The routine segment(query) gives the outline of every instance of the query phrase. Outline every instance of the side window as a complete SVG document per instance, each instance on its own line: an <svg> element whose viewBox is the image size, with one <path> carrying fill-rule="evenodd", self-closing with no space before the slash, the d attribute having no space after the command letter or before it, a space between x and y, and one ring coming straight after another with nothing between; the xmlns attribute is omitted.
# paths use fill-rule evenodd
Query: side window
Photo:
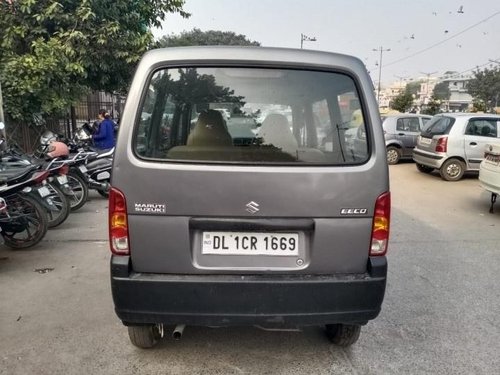
<svg viewBox="0 0 500 375"><path fill-rule="evenodd" d="M497 125L497 121L493 119L492 120L486 119L471 119L467 125L465 132L466 135L470 135L496 138L498 135Z"/></svg>
<svg viewBox="0 0 500 375"><path fill-rule="evenodd" d="M401 118L397 119L396 129L397 131L418 132L420 131L419 121L417 117L413 118Z"/></svg>

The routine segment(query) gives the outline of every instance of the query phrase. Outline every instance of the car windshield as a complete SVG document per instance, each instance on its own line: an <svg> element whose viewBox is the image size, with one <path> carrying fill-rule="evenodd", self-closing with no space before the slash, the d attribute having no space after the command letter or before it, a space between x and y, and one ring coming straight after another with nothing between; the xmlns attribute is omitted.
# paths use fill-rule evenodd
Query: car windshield
<svg viewBox="0 0 500 375"><path fill-rule="evenodd" d="M455 119L451 117L441 116L435 116L425 125L421 133L422 136L431 137L435 135L441 135L448 134L451 128L455 122Z"/></svg>
<svg viewBox="0 0 500 375"><path fill-rule="evenodd" d="M139 157L161 161L179 161L229 163L265 163L324 164L335 165L363 163L368 157L368 144L366 139L355 141L352 135L361 127L364 132L365 122L355 82L347 75L338 73L296 70L216 67L160 69L153 76L139 112L135 134L135 151Z"/></svg>

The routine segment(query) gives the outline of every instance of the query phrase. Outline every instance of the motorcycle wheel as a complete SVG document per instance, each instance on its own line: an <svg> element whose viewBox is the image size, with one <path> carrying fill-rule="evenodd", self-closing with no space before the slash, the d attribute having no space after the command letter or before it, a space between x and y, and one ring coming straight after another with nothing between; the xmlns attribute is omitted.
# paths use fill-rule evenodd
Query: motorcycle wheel
<svg viewBox="0 0 500 375"><path fill-rule="evenodd" d="M50 183L46 185L49 190L51 194L49 196L54 204L57 208L57 211L47 210L48 226L49 228L53 228L58 226L66 220L69 215L70 211L70 204L69 200L60 188L56 185Z"/></svg>
<svg viewBox="0 0 500 375"><path fill-rule="evenodd" d="M2 226L2 234L5 245L13 249L21 249L31 247L40 242L46 234L48 227L48 222L45 208L35 199L29 196L19 195L17 194L6 198L7 208L10 218L10 222L25 228L21 231L17 230L14 231L7 227Z"/></svg>
<svg viewBox="0 0 500 375"><path fill-rule="evenodd" d="M87 184L79 174L70 171L67 175L68 184L73 194L69 196L70 204L70 210L75 211L82 207L86 203L88 195L88 188Z"/></svg>

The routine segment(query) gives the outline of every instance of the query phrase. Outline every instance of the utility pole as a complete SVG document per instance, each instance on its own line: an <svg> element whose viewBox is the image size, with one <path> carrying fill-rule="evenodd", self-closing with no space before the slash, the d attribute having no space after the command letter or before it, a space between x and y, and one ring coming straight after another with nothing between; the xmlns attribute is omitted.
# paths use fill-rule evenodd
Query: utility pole
<svg viewBox="0 0 500 375"><path fill-rule="evenodd" d="M381 82L381 78L382 64L383 52L388 52L392 50L390 48L386 49L385 49L381 46L377 49L373 49L373 51L380 52L379 69L378 91L377 94L377 101L380 107L380 100Z"/></svg>
<svg viewBox="0 0 500 375"><path fill-rule="evenodd" d="M6 135L4 119L3 106L3 99L1 87L1 81L0 84L0 123L3 125L0 130L0 138L1 138L5 141L0 145L2 145L1 148L3 150L7 147L6 142Z"/></svg>
<svg viewBox="0 0 500 375"><path fill-rule="evenodd" d="M0 84L0 122L4 123L5 119L4 121L3 104L3 98L2 94L1 81Z"/></svg>

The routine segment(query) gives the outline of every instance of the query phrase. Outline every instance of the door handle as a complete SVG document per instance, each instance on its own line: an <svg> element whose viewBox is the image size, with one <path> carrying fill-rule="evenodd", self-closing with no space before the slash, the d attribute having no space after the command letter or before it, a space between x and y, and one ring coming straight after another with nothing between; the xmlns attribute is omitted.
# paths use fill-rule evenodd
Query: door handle
<svg viewBox="0 0 500 375"><path fill-rule="evenodd" d="M399 136L403 136L406 134L404 133L398 133Z"/></svg>
<svg viewBox="0 0 500 375"><path fill-rule="evenodd" d="M471 147L472 146L476 146L478 144L475 142L470 142Z"/></svg>

